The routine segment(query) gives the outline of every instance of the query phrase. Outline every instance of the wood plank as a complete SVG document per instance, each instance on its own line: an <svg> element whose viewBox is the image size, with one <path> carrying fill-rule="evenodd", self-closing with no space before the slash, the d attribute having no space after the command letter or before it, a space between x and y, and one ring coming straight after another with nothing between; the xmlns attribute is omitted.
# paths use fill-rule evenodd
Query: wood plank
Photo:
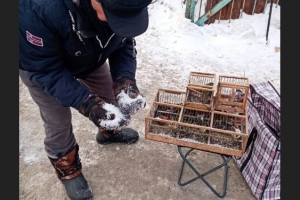
<svg viewBox="0 0 300 200"><path fill-rule="evenodd" d="M220 98L219 103L220 105L233 106L239 107L245 109L243 107L243 103L235 102L228 101L221 99Z"/></svg>
<svg viewBox="0 0 300 200"><path fill-rule="evenodd" d="M197 91L197 89L200 90L214 92L214 89L207 88L203 87L200 87L203 85L199 86L201 85L195 87L195 86L188 85L187 88L195 92L199 93L199 91ZM209 86L212 87L214 86Z"/></svg>
<svg viewBox="0 0 300 200"><path fill-rule="evenodd" d="M201 87L199 88L213 89L215 84L213 86L207 85L198 84L188 83L187 87L192 87L197 88Z"/></svg>
<svg viewBox="0 0 300 200"><path fill-rule="evenodd" d="M169 89L165 89L161 88L163 89L158 89L158 92L162 91L167 92L175 93L176 94L185 94L185 91L181 91Z"/></svg>
<svg viewBox="0 0 300 200"><path fill-rule="evenodd" d="M212 110L212 113L217 114L230 116L235 117L246 119L247 119L247 116L245 115L239 115L232 113L227 113L214 110L213 112Z"/></svg>
<svg viewBox="0 0 300 200"><path fill-rule="evenodd" d="M173 107L180 108L184 107L181 105L173 104L169 103L157 102L159 101L154 101L153 104L159 105Z"/></svg>
<svg viewBox="0 0 300 200"><path fill-rule="evenodd" d="M222 110L230 112L239 113L245 114L245 110L242 108L234 107L230 107L223 105L221 105L217 104L216 106L215 104L215 109L213 110Z"/></svg>
<svg viewBox="0 0 300 200"><path fill-rule="evenodd" d="M249 135L245 133L241 133L233 131L220 129L214 128L212 128L212 123L210 127L204 126L193 124L186 123L174 121L162 119L159 119L151 117L145 117L149 120L157 121L157 122L169 124L175 125L176 127L181 126L196 128L200 130L200 129L204 129L214 131L219 133L223 133L229 135L233 135L237 136L248 137Z"/></svg>
<svg viewBox="0 0 300 200"><path fill-rule="evenodd" d="M193 148L201 150L203 150L211 152L218 153L231 156L241 157L243 154L242 150L234 150L229 148L223 147L210 144L206 144L198 143L195 141L195 143L194 143L190 141L185 141L181 139L174 138L161 136L162 135L157 135L146 133L145 134L146 139L161 142L176 145Z"/></svg>
<svg viewBox="0 0 300 200"><path fill-rule="evenodd" d="M192 0L186 0L186 5L185 14L185 18L190 19L190 14L191 4Z"/></svg>
<svg viewBox="0 0 300 200"><path fill-rule="evenodd" d="M217 4L213 6L213 8L208 11L203 15L200 17L201 18L194 23L200 26L202 26L205 22L206 21L212 16L225 6L232 0L223 0L217 3Z"/></svg>

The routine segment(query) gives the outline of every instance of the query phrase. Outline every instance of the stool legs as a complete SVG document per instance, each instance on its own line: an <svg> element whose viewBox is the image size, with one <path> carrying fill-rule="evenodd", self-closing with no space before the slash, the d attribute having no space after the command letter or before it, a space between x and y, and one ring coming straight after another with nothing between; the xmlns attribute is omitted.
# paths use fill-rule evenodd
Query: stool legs
<svg viewBox="0 0 300 200"><path fill-rule="evenodd" d="M206 172L202 174L199 173L192 164L188 161L187 157L194 149L192 148L187 151L185 155L183 153L181 149L181 146L178 146L178 151L183 160L179 176L178 183L180 186L184 186L193 182L198 179L201 179L210 189L214 194L220 198L221 198L225 197L227 188L227 184L228 168L227 164L232 158L233 157L221 155L219 154L222 158L223 159L223 163ZM221 168L224 167L224 173L223 192L221 193L219 193L215 190L212 187L206 180L204 177L205 176ZM198 176L183 183L181 183L181 181L182 175L185 164L186 163L197 175Z"/></svg>

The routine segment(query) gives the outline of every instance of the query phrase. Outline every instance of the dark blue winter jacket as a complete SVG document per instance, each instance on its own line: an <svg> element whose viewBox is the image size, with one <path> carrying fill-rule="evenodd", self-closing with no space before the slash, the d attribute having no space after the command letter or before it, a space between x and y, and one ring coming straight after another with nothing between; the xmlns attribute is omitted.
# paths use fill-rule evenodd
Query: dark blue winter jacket
<svg viewBox="0 0 300 200"><path fill-rule="evenodd" d="M134 38L125 38L112 34L107 41L103 41L103 39L87 26L77 5L71 0L19 0L19 53L20 69L27 72L31 80L40 87L47 93L54 97L64 106L70 106L78 109L85 98L89 95L89 91L77 81L77 77L84 79L86 75L93 71L103 64L108 59L110 65L113 81L119 76L126 75L135 78L136 64L136 54Z"/></svg>

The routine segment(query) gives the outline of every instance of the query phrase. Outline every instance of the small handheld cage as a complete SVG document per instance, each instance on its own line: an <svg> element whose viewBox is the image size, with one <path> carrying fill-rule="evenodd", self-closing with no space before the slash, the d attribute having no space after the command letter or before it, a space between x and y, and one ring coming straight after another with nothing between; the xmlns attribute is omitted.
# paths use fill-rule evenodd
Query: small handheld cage
<svg viewBox="0 0 300 200"><path fill-rule="evenodd" d="M249 88L249 82L248 78L243 77L225 76L219 76L219 81L217 89L217 93L215 98L214 101L214 108L215 110L224 111L228 112L233 113L245 114L245 112L247 100Z"/></svg>
<svg viewBox="0 0 300 200"><path fill-rule="evenodd" d="M146 126L146 133L147 133L150 132L154 134L162 135L172 137L177 137L176 124L173 122L177 122L180 120L180 116L183 108L183 104L185 97L185 92L181 91L177 91L165 89L159 89L156 95L151 108L145 122ZM148 138L146 134L146 138Z"/></svg>
<svg viewBox="0 0 300 200"><path fill-rule="evenodd" d="M213 99L214 89L205 88L201 87L197 87L187 86L186 92L186 96L185 105L186 107L203 109L210 110L212 109L213 103Z"/></svg>
<svg viewBox="0 0 300 200"><path fill-rule="evenodd" d="M214 91L216 75L215 74L196 72L191 72L189 76L189 80L188 85L186 88L186 95L185 106L187 107L203 109L207 110L211 110L213 105L213 98L215 90Z"/></svg>
<svg viewBox="0 0 300 200"><path fill-rule="evenodd" d="M154 119L151 122L149 127L151 132L155 134L163 134L167 136L176 137L178 136L176 129L177 127L175 122L178 122L181 114L182 108L181 106L169 105L164 105L157 103L153 103L153 106L151 110L151 115Z"/></svg>

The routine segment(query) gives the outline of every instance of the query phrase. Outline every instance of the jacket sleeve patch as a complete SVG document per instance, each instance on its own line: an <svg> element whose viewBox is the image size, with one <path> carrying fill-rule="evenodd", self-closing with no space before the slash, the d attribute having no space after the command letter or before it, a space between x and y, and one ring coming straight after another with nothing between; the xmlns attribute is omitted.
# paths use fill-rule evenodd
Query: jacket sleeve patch
<svg viewBox="0 0 300 200"><path fill-rule="evenodd" d="M43 39L39 37L32 35L30 32L26 31L26 35L27 41L28 41L32 44L38 46L43 47Z"/></svg>

